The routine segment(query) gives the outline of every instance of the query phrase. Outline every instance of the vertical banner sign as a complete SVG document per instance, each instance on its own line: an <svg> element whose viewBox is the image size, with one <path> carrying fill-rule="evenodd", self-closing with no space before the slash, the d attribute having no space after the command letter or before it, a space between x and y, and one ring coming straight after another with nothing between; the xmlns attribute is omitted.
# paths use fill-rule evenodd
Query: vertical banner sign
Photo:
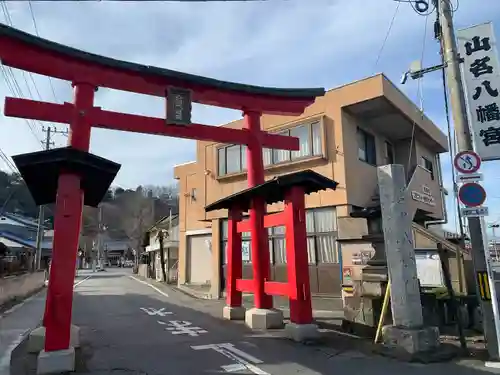
<svg viewBox="0 0 500 375"><path fill-rule="evenodd" d="M192 100L192 95L191 90L182 88L174 87L170 87L167 89L166 108L166 120L167 124L180 125L187 125L191 124Z"/></svg>
<svg viewBox="0 0 500 375"><path fill-rule="evenodd" d="M462 65L462 72L469 113L469 123L472 131L476 151L483 161L500 159L500 74L497 49L492 23L486 23L457 31L457 36L460 56L465 61Z"/></svg>

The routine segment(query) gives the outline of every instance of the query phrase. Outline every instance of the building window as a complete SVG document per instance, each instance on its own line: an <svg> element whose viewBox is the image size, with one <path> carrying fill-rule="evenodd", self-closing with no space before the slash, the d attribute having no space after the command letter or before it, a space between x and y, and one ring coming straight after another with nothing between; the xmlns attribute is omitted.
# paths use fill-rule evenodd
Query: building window
<svg viewBox="0 0 500 375"><path fill-rule="evenodd" d="M287 136L291 136L299 138L300 149L298 151L263 149L263 158L264 166L268 166L286 163L291 161L305 159L316 156L323 155L321 130L322 131L320 120L312 123L302 124L279 132L276 134ZM233 145L219 148L217 152L218 164L218 175L221 176L242 172L246 170L247 165L246 146Z"/></svg>
<svg viewBox="0 0 500 375"><path fill-rule="evenodd" d="M386 141L385 143L386 163L389 164L394 164L395 160L394 155L394 148L392 144Z"/></svg>
<svg viewBox="0 0 500 375"><path fill-rule="evenodd" d="M374 136L370 134L359 128L357 130L358 154L359 160L363 161L371 165L376 165L376 151L375 140Z"/></svg>
<svg viewBox="0 0 500 375"><path fill-rule="evenodd" d="M429 171L431 176L431 179L434 180L434 173L433 162L427 158L426 157L422 157L421 159L421 163L422 167Z"/></svg>
<svg viewBox="0 0 500 375"><path fill-rule="evenodd" d="M242 232L242 258L243 264L247 264L251 263L251 239L250 232ZM227 264L227 256L228 234L228 220L224 218L221 222L221 233L222 243L221 243L223 250L223 264Z"/></svg>
<svg viewBox="0 0 500 375"><path fill-rule="evenodd" d="M325 264L338 263L338 256L336 240L337 238L337 228L336 211L335 207L325 207L306 210L307 251L309 264ZM285 226L277 226L279 227L268 228L270 259L272 264L286 264L287 260L286 253ZM243 263L251 263L251 253L245 256L245 245L249 250L251 244L250 233L242 233L242 253ZM221 221L222 233L223 262L227 265L227 219Z"/></svg>

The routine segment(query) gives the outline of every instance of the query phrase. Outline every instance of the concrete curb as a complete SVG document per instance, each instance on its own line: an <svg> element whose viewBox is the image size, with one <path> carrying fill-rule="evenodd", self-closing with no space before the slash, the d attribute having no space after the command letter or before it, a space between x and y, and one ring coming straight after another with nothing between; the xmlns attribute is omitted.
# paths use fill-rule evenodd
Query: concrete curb
<svg viewBox="0 0 500 375"><path fill-rule="evenodd" d="M26 295L22 297L17 301L19 302L15 302L18 299L11 300L6 302L4 305L14 302L11 307L6 310L2 312L0 310L0 319L1 319L14 312L28 302L35 298L45 290L46 286L42 285ZM1 305L0 308L2 307Z"/></svg>
<svg viewBox="0 0 500 375"><path fill-rule="evenodd" d="M190 288L182 285L179 285L175 286L174 284L173 288L187 295L197 299L209 300L213 300L216 298L212 298L210 294L208 293L197 291Z"/></svg>
<svg viewBox="0 0 500 375"><path fill-rule="evenodd" d="M41 326L43 322L43 318L40 319L37 325L34 329L27 329L26 331L19 335L18 339L15 340L8 348L5 354L1 359L0 368L0 375L17 375L11 373L12 353L20 346L29 338L29 334L35 329ZM6 372L5 370L6 367Z"/></svg>

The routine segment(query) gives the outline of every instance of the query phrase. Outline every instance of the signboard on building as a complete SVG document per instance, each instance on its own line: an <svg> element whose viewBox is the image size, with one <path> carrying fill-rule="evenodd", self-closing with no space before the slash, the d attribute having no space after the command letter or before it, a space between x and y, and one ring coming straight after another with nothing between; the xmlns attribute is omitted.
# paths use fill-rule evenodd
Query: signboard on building
<svg viewBox="0 0 500 375"><path fill-rule="evenodd" d="M426 204L433 207L436 205L435 200L429 187L425 185L422 185L422 189L419 193L419 191L411 191L411 196L413 200Z"/></svg>
<svg viewBox="0 0 500 375"><path fill-rule="evenodd" d="M500 159L500 74L497 49L492 23L486 23L457 31L457 35L460 57L463 58L462 71L464 87L466 93L469 115L469 121L473 134L475 149L483 161Z"/></svg>

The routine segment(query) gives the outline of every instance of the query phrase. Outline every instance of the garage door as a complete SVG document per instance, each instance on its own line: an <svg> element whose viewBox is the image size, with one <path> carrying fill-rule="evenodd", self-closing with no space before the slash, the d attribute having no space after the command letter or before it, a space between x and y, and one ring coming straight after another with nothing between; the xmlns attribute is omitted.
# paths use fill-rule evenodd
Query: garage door
<svg viewBox="0 0 500 375"><path fill-rule="evenodd" d="M188 272L187 279L188 283L195 284L210 284L212 276L212 269L211 238L211 234L206 235L198 235L188 236L187 240L188 260L187 270Z"/></svg>

